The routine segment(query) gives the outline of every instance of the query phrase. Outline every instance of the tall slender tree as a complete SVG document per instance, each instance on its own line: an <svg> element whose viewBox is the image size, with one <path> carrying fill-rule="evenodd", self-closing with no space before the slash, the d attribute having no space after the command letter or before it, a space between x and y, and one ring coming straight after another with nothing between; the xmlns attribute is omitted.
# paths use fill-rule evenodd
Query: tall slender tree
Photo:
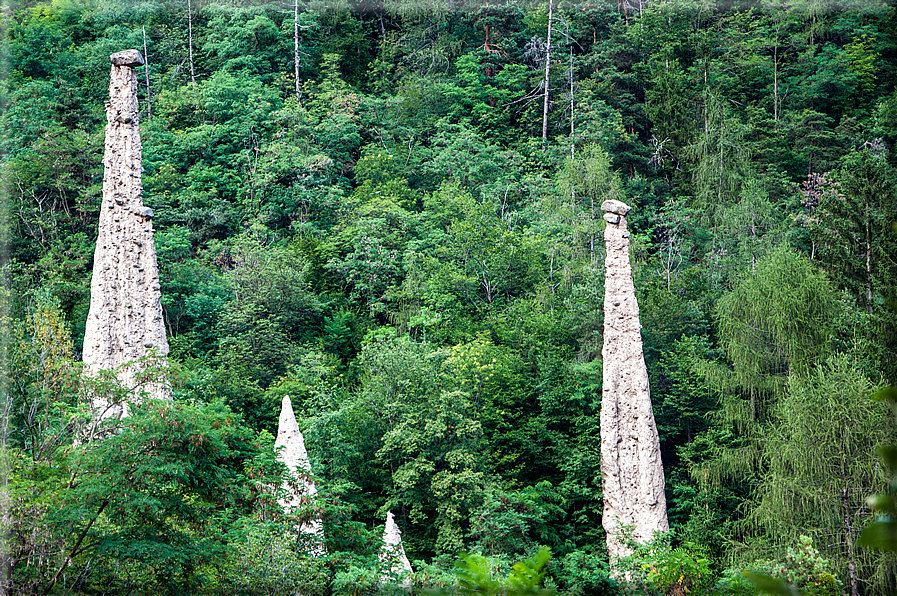
<svg viewBox="0 0 897 596"><path fill-rule="evenodd" d="M293 19L294 41L294 64L295 94L297 102L301 99L301 95L299 73L300 58L299 39L300 26L299 23L299 0L294 0L293 5Z"/></svg>
<svg viewBox="0 0 897 596"><path fill-rule="evenodd" d="M194 86L196 84L193 52L193 19L192 0L187 0L188 38L188 54L190 69L191 82Z"/></svg>
<svg viewBox="0 0 897 596"><path fill-rule="evenodd" d="M854 291L869 313L873 313L876 293L885 294L893 283L897 269L889 257L897 247L897 240L890 224L897 215L897 209L894 205L897 189L894 183L894 171L882 151L878 154L871 142L870 147L850 154L844 161L836 183L828 186L830 192L819 192L818 203L812 206L816 212L810 235L819 247L818 255L824 266L844 280L844 284Z"/></svg>
<svg viewBox="0 0 897 596"><path fill-rule="evenodd" d="M548 121L549 99L550 71L551 55L551 41L553 13L553 0L549 0L548 10L549 9L548 27L545 54L545 65L543 85L544 85L543 96L542 144L543 151L547 149L547 137Z"/></svg>
<svg viewBox="0 0 897 596"><path fill-rule="evenodd" d="M144 62L144 69L146 89L147 115L148 120L152 120L151 93L149 67L145 26L143 26L142 29L144 53L143 52Z"/></svg>

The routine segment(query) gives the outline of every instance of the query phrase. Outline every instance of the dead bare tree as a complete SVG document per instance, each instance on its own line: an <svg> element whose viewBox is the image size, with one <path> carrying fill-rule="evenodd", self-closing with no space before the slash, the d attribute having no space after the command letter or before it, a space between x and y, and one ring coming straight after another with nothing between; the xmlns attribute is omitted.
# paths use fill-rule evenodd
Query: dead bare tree
<svg viewBox="0 0 897 596"><path fill-rule="evenodd" d="M152 117L151 106L151 93L149 69L146 35L145 27L142 26L144 54L143 52L144 62L144 69L146 85L147 118L149 121Z"/></svg>
<svg viewBox="0 0 897 596"><path fill-rule="evenodd" d="M193 45L192 24L193 18L192 1L188 0L188 9L187 13L188 21L188 52L191 78L191 82L194 86L196 84L195 75L193 53Z"/></svg>
<svg viewBox="0 0 897 596"><path fill-rule="evenodd" d="M572 37L570 24L565 18L558 17L564 28L560 32L566 40L569 50L569 70L566 72L569 84L570 134L571 142L571 159L575 158L575 111L574 78L575 74L574 63L574 45L582 48L578 42Z"/></svg>
<svg viewBox="0 0 897 596"><path fill-rule="evenodd" d="M544 88L542 134L542 149L544 152L547 148L548 107L549 109L549 86L551 53L551 41L553 10L553 0L549 0L549 13L545 60Z"/></svg>
<svg viewBox="0 0 897 596"><path fill-rule="evenodd" d="M295 93L297 102L300 100L301 96L299 76L299 64L300 60L299 39L299 0L294 0L293 6L294 24L294 65Z"/></svg>
<svg viewBox="0 0 897 596"><path fill-rule="evenodd" d="M287 9L280 12L293 15L293 40L294 50L293 54L294 70L294 91L297 102L301 100L301 87L299 73L302 56L306 54L300 50L301 31L310 27L310 25L304 25L300 24L300 15L305 7L304 3L299 0L291 0L283 5Z"/></svg>

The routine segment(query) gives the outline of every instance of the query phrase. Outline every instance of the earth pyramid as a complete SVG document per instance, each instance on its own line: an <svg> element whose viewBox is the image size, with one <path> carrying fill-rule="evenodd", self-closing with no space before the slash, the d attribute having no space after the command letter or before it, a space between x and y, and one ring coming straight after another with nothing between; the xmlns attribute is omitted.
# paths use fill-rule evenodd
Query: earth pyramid
<svg viewBox="0 0 897 596"><path fill-rule="evenodd" d="M620 201L610 200L602 204L605 220L606 270L604 310L603 381L600 419L601 447L601 466L604 500L603 525L606 531L608 551L611 559L627 556L631 551L625 544L624 528L631 528L631 538L640 543L650 541L655 533L669 531L664 488L664 474L660 454L659 440L652 408L647 370L644 359L638 305L636 299L629 256L629 235L626 217L631 208Z"/></svg>
<svg viewBox="0 0 897 596"><path fill-rule="evenodd" d="M111 74L106 114L103 191L91 284L91 298L83 348L83 358L89 376L104 370L113 371L119 383L132 392L159 399L171 399L170 387L162 377L147 374L151 362L156 359L156 371L164 367L169 348L166 338L156 255L153 238L152 210L143 205L142 158L136 78L133 68L143 64L143 58L137 50L126 50L111 55ZM99 418L127 416L127 403L96 396L90 401Z"/></svg>
<svg viewBox="0 0 897 596"><path fill-rule="evenodd" d="M289 494L278 502L288 512L298 508L318 494L314 482L310 479L311 467L303 436L296 420L289 396L284 396L279 419L278 432L275 442L275 447L278 451L278 459L286 465L295 482L283 485ZM320 519L315 519L301 525L298 530L310 539L312 553L317 556L325 554L323 543L323 528ZM298 490L291 485L298 485Z"/></svg>

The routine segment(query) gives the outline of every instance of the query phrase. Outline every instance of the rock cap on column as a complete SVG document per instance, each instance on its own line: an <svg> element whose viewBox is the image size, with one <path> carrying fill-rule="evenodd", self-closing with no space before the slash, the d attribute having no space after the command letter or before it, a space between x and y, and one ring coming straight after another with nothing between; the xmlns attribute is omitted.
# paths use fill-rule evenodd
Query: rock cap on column
<svg viewBox="0 0 897 596"><path fill-rule="evenodd" d="M110 55L111 63L116 66L125 66L133 68L135 67L144 65L144 60L140 52L134 49L130 49L114 53Z"/></svg>
<svg viewBox="0 0 897 596"><path fill-rule="evenodd" d="M607 212L621 216L625 216L631 209L631 207L620 201L616 200L605 200L601 206L601 210Z"/></svg>

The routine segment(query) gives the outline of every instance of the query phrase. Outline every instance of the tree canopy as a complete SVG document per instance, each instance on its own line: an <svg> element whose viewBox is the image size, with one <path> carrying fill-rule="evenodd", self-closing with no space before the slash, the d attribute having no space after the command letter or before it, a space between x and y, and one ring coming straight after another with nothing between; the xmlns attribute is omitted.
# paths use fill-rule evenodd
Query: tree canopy
<svg viewBox="0 0 897 596"><path fill-rule="evenodd" d="M875 447L896 441L888 412L869 401L876 388L897 383L897 195L895 191L897 44L893 3L650 1L351 2L190 0L17 0L1 10L0 301L7 525L3 589L11 593L365 594L383 590L377 554L386 512L393 512L415 572L413 589L513 591L551 587L568 594L754 594L739 569L768 573L820 593L885 594L897 588L893 555L853 546L874 515L863 498L887 488ZM171 404L145 403L116 426L92 425L85 403L92 391L128 400L113 376L82 377L81 358L101 197L104 113L110 54L131 47L147 54L139 69L144 201L152 210L174 399ZM601 203L610 197L630 203L631 257L673 531L612 568L603 543L599 435L604 280ZM286 515L276 504L284 473L272 445L282 396L291 396L321 495L314 506ZM311 516L322 519L328 556L313 558L290 531Z"/></svg>

